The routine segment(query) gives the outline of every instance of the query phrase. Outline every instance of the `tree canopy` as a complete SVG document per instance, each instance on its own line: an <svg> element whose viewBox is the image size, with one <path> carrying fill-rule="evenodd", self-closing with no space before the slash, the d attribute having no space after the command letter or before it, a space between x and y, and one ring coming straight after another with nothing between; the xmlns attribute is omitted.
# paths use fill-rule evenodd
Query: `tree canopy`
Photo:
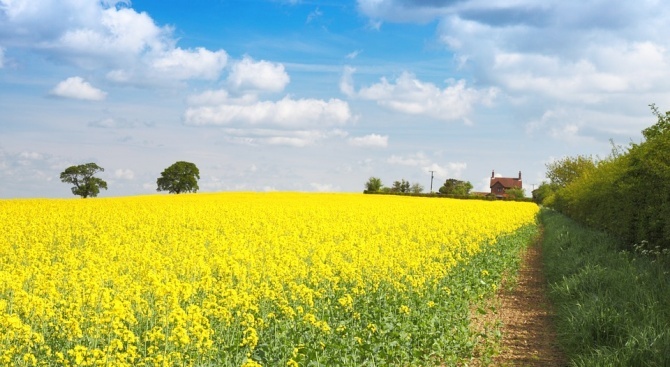
<svg viewBox="0 0 670 367"><path fill-rule="evenodd" d="M383 185L381 179L377 177L370 177L368 181L365 184L365 190L368 192L378 192L382 189Z"/></svg>
<svg viewBox="0 0 670 367"><path fill-rule="evenodd" d="M446 180L442 187L439 188L439 192L442 194L454 195L465 196L469 195L470 191L474 186L468 181L463 181L451 178Z"/></svg>
<svg viewBox="0 0 670 367"><path fill-rule="evenodd" d="M101 188L107 190L107 183L103 180L93 176L98 172L104 171L105 170L94 163L89 163L75 166L71 166L66 169L60 175L61 182L68 183L75 185L71 189L73 194L80 196L83 198L92 197L96 197L100 191Z"/></svg>
<svg viewBox="0 0 670 367"><path fill-rule="evenodd" d="M610 233L633 249L644 241L665 251L670 250L670 195L670 111L663 114L652 103L651 108L657 120L655 124L643 130L644 140L639 143L631 143L629 149L625 150L615 146L611 156L596 162L587 157L566 158L548 165L547 175L552 181L547 190L550 195L543 195L542 204L561 212L582 223Z"/></svg>
<svg viewBox="0 0 670 367"><path fill-rule="evenodd" d="M393 185L391 188L391 192L402 193L409 193L410 191L410 183L404 179L400 180L402 181L394 181Z"/></svg>
<svg viewBox="0 0 670 367"><path fill-rule="evenodd" d="M188 192L197 192L198 189L199 170L195 164L183 161L178 161L167 168L161 173L161 177L157 178L157 191L166 191L177 194Z"/></svg>
<svg viewBox="0 0 670 367"><path fill-rule="evenodd" d="M418 194L422 193L424 189L423 185L422 185L417 182L416 182L412 184L409 190L410 192L414 194Z"/></svg>
<svg viewBox="0 0 670 367"><path fill-rule="evenodd" d="M550 179L551 183L563 188L581 176L595 169L597 164L597 163L593 158L581 155L576 157L568 157L546 164L547 171L546 176Z"/></svg>
<svg viewBox="0 0 670 367"><path fill-rule="evenodd" d="M505 193L507 196L507 198L516 199L520 199L525 197L525 191L523 188L513 187L514 188L505 189Z"/></svg>

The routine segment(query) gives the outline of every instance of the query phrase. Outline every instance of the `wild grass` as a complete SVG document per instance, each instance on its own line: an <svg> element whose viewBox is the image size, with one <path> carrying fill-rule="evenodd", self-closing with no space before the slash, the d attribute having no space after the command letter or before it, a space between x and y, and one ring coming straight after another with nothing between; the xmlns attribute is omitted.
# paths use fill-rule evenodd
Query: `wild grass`
<svg viewBox="0 0 670 367"><path fill-rule="evenodd" d="M624 247L615 238L582 226L562 215L544 208L539 215L545 228L543 246L545 272L550 286L550 295L557 312L556 323L560 342L572 366L670 366L670 256L662 251L646 248L644 243L637 245L634 252L619 250Z"/></svg>

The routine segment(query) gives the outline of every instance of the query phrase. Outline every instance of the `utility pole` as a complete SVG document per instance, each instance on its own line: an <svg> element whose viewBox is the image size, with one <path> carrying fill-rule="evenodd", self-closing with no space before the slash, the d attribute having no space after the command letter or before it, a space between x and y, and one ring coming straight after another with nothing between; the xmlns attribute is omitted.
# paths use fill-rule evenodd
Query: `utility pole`
<svg viewBox="0 0 670 367"><path fill-rule="evenodd" d="M433 176L434 178L433 173L436 171L431 171L433 170L429 171L431 174L430 192L432 194L433 192L433 188L432 190L433 184Z"/></svg>

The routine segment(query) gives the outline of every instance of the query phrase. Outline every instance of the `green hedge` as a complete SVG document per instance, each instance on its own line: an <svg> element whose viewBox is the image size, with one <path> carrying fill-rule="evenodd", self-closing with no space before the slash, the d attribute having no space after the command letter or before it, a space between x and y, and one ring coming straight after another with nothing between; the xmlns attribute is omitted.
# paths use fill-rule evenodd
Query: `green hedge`
<svg viewBox="0 0 670 367"><path fill-rule="evenodd" d="M620 238L629 246L647 241L654 246L670 249L670 127L670 111L664 116L658 114L659 122L645 131L646 140L639 144L632 144L625 154L619 154L599 162L594 171L586 173L565 187L558 190L551 200L551 206L576 220L592 227L604 230ZM648 133L652 128L655 134Z"/></svg>

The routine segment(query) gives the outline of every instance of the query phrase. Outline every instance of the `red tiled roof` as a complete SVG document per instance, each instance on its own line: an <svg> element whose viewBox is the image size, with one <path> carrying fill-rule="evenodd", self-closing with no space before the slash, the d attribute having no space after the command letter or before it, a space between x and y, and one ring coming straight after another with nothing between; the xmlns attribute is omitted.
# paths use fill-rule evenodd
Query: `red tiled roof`
<svg viewBox="0 0 670 367"><path fill-rule="evenodd" d="M522 182L520 179L516 178L498 177L494 177L496 178L491 178L490 183L490 187L492 187L498 182L503 185L504 189L513 188L522 188Z"/></svg>

